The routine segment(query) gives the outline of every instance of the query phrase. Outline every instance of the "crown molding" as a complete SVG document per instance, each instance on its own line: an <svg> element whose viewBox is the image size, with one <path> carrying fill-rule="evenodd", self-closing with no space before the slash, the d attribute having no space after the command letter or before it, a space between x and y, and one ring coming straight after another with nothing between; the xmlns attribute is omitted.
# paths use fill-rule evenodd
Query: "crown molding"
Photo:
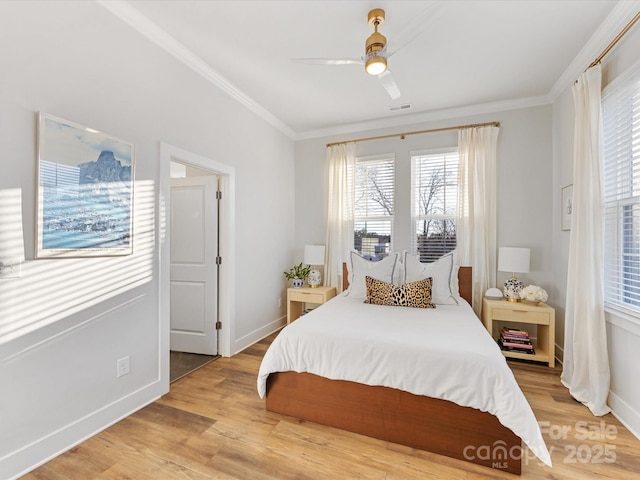
<svg viewBox="0 0 640 480"><path fill-rule="evenodd" d="M124 0L96 0L100 5L187 66L261 118L291 139L295 141L296 134L292 129L271 113L232 84L203 60Z"/></svg>
<svg viewBox="0 0 640 480"><path fill-rule="evenodd" d="M549 92L549 96L553 102L561 95L564 90L572 85L575 81L605 49L618 34L633 18L640 10L640 0L620 0L581 50L573 61L569 65L555 83Z"/></svg>
<svg viewBox="0 0 640 480"><path fill-rule="evenodd" d="M125 0L96 0L97 3L197 73L292 140L296 141L347 134L370 130L404 126L412 124L540 106L553 103L575 80L629 22L640 8L640 0L620 0L604 21L555 83L547 95L516 99L417 113L402 115L356 123L340 125L326 129L303 132L296 132L274 115L241 91L199 57L132 6Z"/></svg>
<svg viewBox="0 0 640 480"><path fill-rule="evenodd" d="M328 137L386 128L404 126L408 125L491 113L548 105L553 102L548 95L531 97L479 104L448 109L436 110L426 112L403 115L390 118L379 119L363 122L342 125L330 128L299 133L294 140L298 141L322 137Z"/></svg>

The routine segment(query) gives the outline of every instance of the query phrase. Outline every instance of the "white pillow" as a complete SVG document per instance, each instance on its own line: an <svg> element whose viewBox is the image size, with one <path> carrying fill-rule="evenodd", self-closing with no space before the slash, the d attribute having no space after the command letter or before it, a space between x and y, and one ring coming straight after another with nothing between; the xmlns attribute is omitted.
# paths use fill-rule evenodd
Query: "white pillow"
<svg viewBox="0 0 640 480"><path fill-rule="evenodd" d="M454 250L449 253L453 255L453 269L451 273L451 280L450 287L454 298L456 298L458 302L464 301L460 295L459 290L459 271L460 265L457 256L457 250Z"/></svg>
<svg viewBox="0 0 640 480"><path fill-rule="evenodd" d="M349 287L347 295L351 298L366 298L366 286L365 277L368 276L388 283L392 283L396 264L399 254L394 252L381 260L376 262L367 260L356 252L351 252L349 275Z"/></svg>
<svg viewBox="0 0 640 480"><path fill-rule="evenodd" d="M402 255L398 254L398 261L397 261L393 276L393 284L398 287L402 286L404 283L404 276L405 278L404 270L402 262Z"/></svg>
<svg viewBox="0 0 640 480"><path fill-rule="evenodd" d="M462 298L459 292L459 270L460 266L455 262L455 256L454 258L454 266L451 275L451 281L450 285L451 291L453 296L459 303Z"/></svg>
<svg viewBox="0 0 640 480"><path fill-rule="evenodd" d="M433 278L432 293L432 302L436 304L441 304L458 305L459 303L452 289L452 275L456 270L454 267L454 253L450 252L439 259L431 263L421 263L418 258L404 251L404 259L405 283L408 283L424 279L429 277Z"/></svg>

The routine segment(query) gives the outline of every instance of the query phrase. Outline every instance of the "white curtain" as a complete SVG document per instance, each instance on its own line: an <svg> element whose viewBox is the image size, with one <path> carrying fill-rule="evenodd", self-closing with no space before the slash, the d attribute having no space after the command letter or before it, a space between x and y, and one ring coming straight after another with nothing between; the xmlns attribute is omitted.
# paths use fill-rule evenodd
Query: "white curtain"
<svg viewBox="0 0 640 480"><path fill-rule="evenodd" d="M473 294L473 309L480 317L484 293L489 287L496 285L496 230L497 141L499 128L494 126L460 129L458 143L459 154L457 231L456 229L458 264L472 266Z"/></svg>
<svg viewBox="0 0 640 480"><path fill-rule="evenodd" d="M327 216L325 270L324 280L325 284L335 286L340 292L342 284L342 264L348 260L350 252L353 248L354 229L353 214L354 191L355 143L349 143L327 147L327 154L328 176L327 191L328 207Z"/></svg>
<svg viewBox="0 0 640 480"><path fill-rule="evenodd" d="M601 174L602 156L601 93L601 67L597 65L584 72L574 85L573 92L575 111L573 185L573 208L571 218L571 232L568 265L563 372L560 379L574 398L588 407L595 416L606 415L610 410L606 403L609 389L610 376L605 327L603 285L603 212Z"/></svg>

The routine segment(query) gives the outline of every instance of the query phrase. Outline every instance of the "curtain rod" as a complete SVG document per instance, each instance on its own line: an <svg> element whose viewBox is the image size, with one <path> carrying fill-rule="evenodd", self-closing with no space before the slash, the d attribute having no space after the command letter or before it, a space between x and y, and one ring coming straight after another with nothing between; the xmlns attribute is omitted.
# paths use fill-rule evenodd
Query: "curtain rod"
<svg viewBox="0 0 640 480"><path fill-rule="evenodd" d="M634 17L624 28L612 41L604 50L589 66L590 69L601 62L601 61L618 42L631 28L640 18L640 11Z"/></svg>
<svg viewBox="0 0 640 480"><path fill-rule="evenodd" d="M330 143L326 144L326 147L328 147L350 143L354 143L366 141L398 137L405 140L406 136L447 131L478 127L491 126L500 127L500 122L494 121L496 122L491 122L472 124L447 127L425 130L393 134L363 138Z"/></svg>

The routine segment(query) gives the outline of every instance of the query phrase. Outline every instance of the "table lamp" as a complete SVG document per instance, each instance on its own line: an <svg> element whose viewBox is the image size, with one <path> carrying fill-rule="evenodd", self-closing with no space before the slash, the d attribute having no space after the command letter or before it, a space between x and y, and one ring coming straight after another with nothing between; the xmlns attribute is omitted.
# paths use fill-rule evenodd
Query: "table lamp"
<svg viewBox="0 0 640 480"><path fill-rule="evenodd" d="M499 247L498 270L505 272L511 272L512 276L504 284L504 295L507 301L520 302L519 294L523 287L523 283L516 277L516 273L528 273L530 261L530 248L505 247Z"/></svg>
<svg viewBox="0 0 640 480"><path fill-rule="evenodd" d="M308 285L313 288L318 287L321 283L321 276L320 272L316 267L324 264L325 258L325 246L321 245L306 245L304 252L304 263L311 266L312 268L307 279Z"/></svg>

